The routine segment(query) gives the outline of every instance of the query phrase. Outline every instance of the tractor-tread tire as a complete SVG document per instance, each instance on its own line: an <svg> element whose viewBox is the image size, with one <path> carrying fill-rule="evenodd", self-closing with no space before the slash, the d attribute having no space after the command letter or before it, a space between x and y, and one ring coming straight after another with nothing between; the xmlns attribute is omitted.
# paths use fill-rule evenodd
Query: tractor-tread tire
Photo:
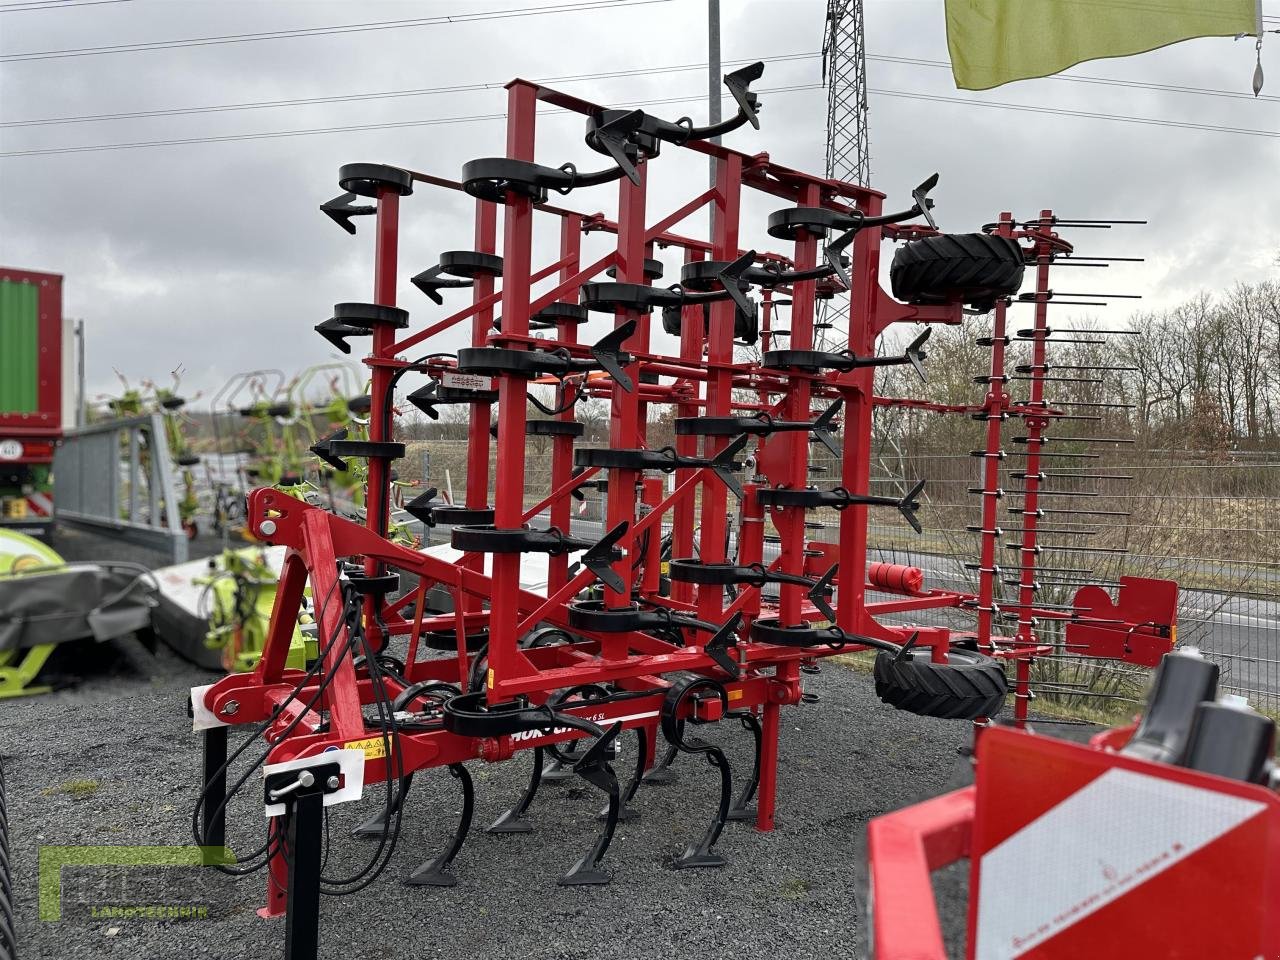
<svg viewBox="0 0 1280 960"><path fill-rule="evenodd" d="M1024 257L1020 247L1012 239L985 233L937 235L906 243L895 254L889 271L894 298L910 303L929 304L961 302L988 311L996 300L1016 294L1022 283L1024 272Z"/></svg>
<svg viewBox="0 0 1280 960"><path fill-rule="evenodd" d="M895 654L883 651L878 654L874 666L875 689L878 697L890 706L918 715L946 719L976 719L980 717L994 717L1000 713L1009 688L1004 670L996 660L977 652L952 648L945 663L933 663L930 647L914 648L899 660Z"/></svg>

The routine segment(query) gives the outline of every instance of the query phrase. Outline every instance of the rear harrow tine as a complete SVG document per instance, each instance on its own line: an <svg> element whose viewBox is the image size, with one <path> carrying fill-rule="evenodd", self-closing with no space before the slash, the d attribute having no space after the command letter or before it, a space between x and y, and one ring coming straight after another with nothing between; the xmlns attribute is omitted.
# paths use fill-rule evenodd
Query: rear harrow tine
<svg viewBox="0 0 1280 960"><path fill-rule="evenodd" d="M673 744L669 744L662 757L643 777L643 783L650 785L666 785L672 783L676 777L671 768L680 750Z"/></svg>
<svg viewBox="0 0 1280 960"><path fill-rule="evenodd" d="M533 832L534 827L525 817L537 794L544 773L544 751L542 747L535 747L532 768L528 784L515 805L502 813L485 831L490 834L524 834Z"/></svg>
<svg viewBox="0 0 1280 960"><path fill-rule="evenodd" d="M558 759L553 758L543 766L541 773L541 779L548 782L559 783L571 779L574 775L573 770Z"/></svg>
<svg viewBox="0 0 1280 960"><path fill-rule="evenodd" d="M388 810L385 803L383 808L352 830L352 835L356 836L376 839L382 837L390 819L394 819L396 813L403 804L406 795L411 787L413 775L409 774L400 781L396 789L396 793Z"/></svg>
<svg viewBox="0 0 1280 960"><path fill-rule="evenodd" d="M603 828L589 852L576 862L556 883L561 886L600 885L609 883L612 878L600 865L610 845L619 820L621 805L621 792L617 777L611 766L603 758L622 726L616 723L605 735L601 736L574 766L574 772L587 782L607 793L609 800Z"/></svg>
<svg viewBox="0 0 1280 960"><path fill-rule="evenodd" d="M699 841L689 846L672 864L672 869L693 869L725 866L728 861L712 849L722 832L732 804L732 775L730 766L723 752L715 745L697 738L685 738L686 721L679 716L685 701L698 691L709 692L719 698L727 706L728 694L719 682L703 677L692 677L669 688L664 702L661 723L664 736L681 752L705 755L709 763L720 772L720 795L716 813Z"/></svg>
<svg viewBox="0 0 1280 960"><path fill-rule="evenodd" d="M720 867L727 865L727 859L713 851L713 847L719 838L729 814L732 801L732 778L730 766L723 752L714 745L697 739L681 742L680 749L685 752L705 754L710 764L720 771L720 798L716 814L699 841L689 846L681 856L676 859L672 865L674 869L686 869Z"/></svg>
<svg viewBox="0 0 1280 960"><path fill-rule="evenodd" d="M450 774L461 780L463 795L463 806L458 826L446 851L435 859L419 866L404 881L406 885L417 886L452 887L457 884L457 879L451 869L453 861L461 850L470 828L474 811L474 785L468 770L461 762L449 765Z"/></svg>
<svg viewBox="0 0 1280 960"><path fill-rule="evenodd" d="M638 756L633 774L626 787L621 794L618 818L620 822L629 822L640 818L641 813L631 805L645 775L645 767L648 749L648 730L643 727L636 727ZM610 809L606 806L597 816L597 820L606 820Z"/></svg>
<svg viewBox="0 0 1280 960"><path fill-rule="evenodd" d="M752 770L748 781L732 804L727 815L727 820L737 822L755 820L757 813L756 809L751 805L759 786L763 740L763 730L758 717L751 711L741 711L727 715L739 720L743 727L751 732L753 739L753 759Z"/></svg>

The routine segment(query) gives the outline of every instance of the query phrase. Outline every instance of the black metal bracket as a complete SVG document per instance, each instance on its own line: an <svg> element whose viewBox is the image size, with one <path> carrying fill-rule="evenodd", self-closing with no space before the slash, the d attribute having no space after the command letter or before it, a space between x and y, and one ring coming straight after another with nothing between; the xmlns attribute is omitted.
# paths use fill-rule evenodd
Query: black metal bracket
<svg viewBox="0 0 1280 960"><path fill-rule="evenodd" d="M626 585L611 565L623 558L623 553L616 545L629 527L625 521L616 526L597 542L573 537L554 527L543 530L525 528L503 529L488 525L459 525L454 527L451 534L451 543L454 548L465 552L488 553L518 553L533 552L560 555L580 550L585 551L579 562L612 590L623 591Z"/></svg>
<svg viewBox="0 0 1280 960"><path fill-rule="evenodd" d="M750 85L764 74L764 62L758 62L724 75L723 81L739 107L735 117L703 127L696 127L688 116L671 122L637 111L642 117L625 135L621 143L610 127L621 118L631 116L626 110L605 110L587 119L586 142L592 149L610 156L621 165L619 154L624 149L638 152L647 159L658 156L663 142L679 145L720 137L749 123L759 130L758 112L760 108L758 95L750 90Z"/></svg>
<svg viewBox="0 0 1280 960"><path fill-rule="evenodd" d="M347 457L376 459L397 459L405 457L406 445L399 442L339 439L331 439L328 444L330 455L336 458Z"/></svg>
<svg viewBox="0 0 1280 960"><path fill-rule="evenodd" d="M922 381L927 379L923 364L928 354L922 349L932 333L932 327L926 327L899 356L873 357L861 357L849 351L829 352L809 350L774 350L765 352L762 357L762 367L778 369L794 369L812 372L829 369L845 372L858 368L911 364Z"/></svg>
<svg viewBox="0 0 1280 960"><path fill-rule="evenodd" d="M673 581L715 586L744 585L759 587L772 583L793 585L807 588L809 600L830 620L834 620L835 614L826 599L831 592L838 565L834 564L817 580L802 576L769 569L762 564L740 565L705 563L695 559L672 559L669 564L669 577Z"/></svg>
<svg viewBox="0 0 1280 960"><path fill-rule="evenodd" d="M812 487L797 489L779 487L759 490L757 496L761 503L767 506L784 508L795 507L807 509L828 506L839 511L858 504L887 506L896 507L918 533L923 531L916 515L920 505L919 497L927 481L920 480L901 498L852 494L841 485L829 490L821 490Z"/></svg>
<svg viewBox="0 0 1280 960"><path fill-rule="evenodd" d="M745 417L693 417L677 418L674 422L674 433L679 436L734 436L742 434L765 436L780 432L811 431L820 442L835 456L840 457L840 450L834 439L833 432L835 419L843 405L843 399L838 398L813 421L790 421L777 419L765 412Z"/></svg>
<svg viewBox="0 0 1280 960"><path fill-rule="evenodd" d="M558 323L582 324L588 321L588 312L586 308L576 303L555 301L531 316L529 320L530 329L546 329L554 327Z"/></svg>
<svg viewBox="0 0 1280 960"><path fill-rule="evenodd" d="M728 654L729 647L734 645L736 632L741 622L741 614L736 614L724 624L719 625L674 612L666 607L646 608L637 603L615 608L606 607L603 600L573 601L568 607L569 624L573 628L589 632L612 633L653 630L665 631L674 628L690 629L713 634L704 647L704 652L735 680L739 675L739 665Z"/></svg>
<svg viewBox="0 0 1280 960"><path fill-rule="evenodd" d="M436 265L421 272L411 278L411 283L430 299L438 305L443 305L443 298L439 293L439 289L449 289L468 288L474 285L470 279L443 276L445 272L442 266Z"/></svg>
<svg viewBox="0 0 1280 960"><path fill-rule="evenodd" d="M413 183L412 175L407 170L382 164L362 163L343 164L339 169L339 189L367 198L377 198L380 191L389 189L401 196L412 195Z"/></svg>
<svg viewBox="0 0 1280 960"><path fill-rule="evenodd" d="M435 407L442 405L454 405L480 403L497 403L499 392L495 389L472 389L446 386L438 381L433 380L409 394L406 399L417 408L433 419L438 419L439 414Z"/></svg>
<svg viewBox="0 0 1280 960"><path fill-rule="evenodd" d="M609 373L625 392L634 392L634 383L623 367L632 361L631 355L621 350L622 343L634 333L636 325L635 320L627 320L590 347L591 359L574 357L564 350L522 350L488 347L459 349L457 366L459 371L488 375L511 374L531 379L544 374L562 377L574 373L602 368Z"/></svg>
<svg viewBox="0 0 1280 960"><path fill-rule="evenodd" d="M311 445L309 449L315 456L339 472L345 472L348 468L347 463L332 452L331 442L345 440L348 435L348 429L344 427Z"/></svg>
<svg viewBox="0 0 1280 960"><path fill-rule="evenodd" d="M645 258L643 265L643 274L646 280L657 280L662 278L664 274L664 267L661 260L654 258ZM606 275L612 279L616 279L618 272L616 266L612 266L606 269Z"/></svg>
<svg viewBox="0 0 1280 960"><path fill-rule="evenodd" d="M677 469L692 468L709 468L740 500L744 495L742 487L730 471L740 466L734 459L742 451L750 439L745 433L712 458L679 455L673 447L665 447L657 450L596 448L579 449L574 452L574 464L579 467L596 467L606 469L655 470L670 473Z"/></svg>
<svg viewBox="0 0 1280 960"><path fill-rule="evenodd" d="M509 192L526 197L537 203L546 202L550 190L565 195L579 187L599 185L627 177L639 186L639 175L635 165L641 160L640 151L626 138L640 126L644 118L643 111L620 111L596 129L596 141L614 161L617 166L590 173L581 173L571 162L555 168L531 162L500 157L480 158L465 163L462 172L462 184L465 192L479 199L505 204Z"/></svg>
<svg viewBox="0 0 1280 960"><path fill-rule="evenodd" d="M356 194L350 192L346 192L326 202L320 206L320 210L351 235L356 235L356 227L351 218L358 216L376 215L376 205L355 204Z"/></svg>

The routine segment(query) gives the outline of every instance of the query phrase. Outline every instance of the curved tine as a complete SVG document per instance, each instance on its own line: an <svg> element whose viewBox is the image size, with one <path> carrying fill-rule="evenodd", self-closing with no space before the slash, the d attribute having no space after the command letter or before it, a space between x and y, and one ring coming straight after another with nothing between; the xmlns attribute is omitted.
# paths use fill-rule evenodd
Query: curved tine
<svg viewBox="0 0 1280 960"><path fill-rule="evenodd" d="M573 769L559 759L552 757L541 770L540 779L550 782L563 782L573 777Z"/></svg>
<svg viewBox="0 0 1280 960"><path fill-rule="evenodd" d="M650 785L666 785L671 783L677 778L671 768L679 752L678 748L673 744L668 744L663 756L643 777L643 783Z"/></svg>
<svg viewBox="0 0 1280 960"><path fill-rule="evenodd" d="M710 765L718 769L720 776L720 796L716 814L699 841L691 845L672 863L673 869L685 869L726 866L727 859L713 851L712 847L719 839L729 813L732 801L732 778L730 766L722 750L715 745L696 739L686 741L682 739L679 748L685 752L705 754Z"/></svg>
<svg viewBox="0 0 1280 960"><path fill-rule="evenodd" d="M739 720L743 727L752 733L754 749L752 770L748 781L730 808L727 819L736 822L752 820L756 818L756 811L751 805L759 785L761 766L761 755L763 743L763 730L758 717L750 711L741 711L727 715Z"/></svg>
<svg viewBox="0 0 1280 960"><path fill-rule="evenodd" d="M490 834L520 834L533 832L533 826L524 817L536 796L543 776L544 750L540 746L534 748L533 764L528 784L515 805L502 813L486 831Z"/></svg>
<svg viewBox="0 0 1280 960"><path fill-rule="evenodd" d="M574 772L584 780L607 793L609 800L604 826L589 852L577 861L557 882L559 886L600 885L610 883L610 874L602 868L601 863L610 845L620 817L621 805L621 792L616 774L605 759L621 728L621 724L616 724L600 737L574 766Z"/></svg>
<svg viewBox="0 0 1280 960"><path fill-rule="evenodd" d="M352 835L369 838L380 838L386 831L387 825L395 816L397 811L403 804L405 798L412 784L413 774L409 774L399 781L397 788L389 809L385 803L382 810L375 813L365 821L352 830Z"/></svg>
<svg viewBox="0 0 1280 960"><path fill-rule="evenodd" d="M406 885L415 886L423 885L441 887L456 886L457 880L451 869L452 862L461 850L471 825L474 808L474 785L469 772L463 764L456 763L449 766L450 773L461 781L463 796L463 806L458 826L446 851L438 857L417 867L405 880Z"/></svg>
<svg viewBox="0 0 1280 960"><path fill-rule="evenodd" d="M629 822L640 818L641 812L630 805L634 799L640 785L644 780L648 750L648 730L644 727L638 727L635 731L637 735L637 746L638 754L633 773L621 795L619 817L619 822ZM608 806L598 814L597 819L603 820L608 818Z"/></svg>

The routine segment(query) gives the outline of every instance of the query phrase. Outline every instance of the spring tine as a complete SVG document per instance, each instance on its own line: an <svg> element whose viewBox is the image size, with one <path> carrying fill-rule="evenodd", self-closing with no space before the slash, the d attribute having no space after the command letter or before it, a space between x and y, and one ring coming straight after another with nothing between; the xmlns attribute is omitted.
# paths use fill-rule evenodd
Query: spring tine
<svg viewBox="0 0 1280 960"><path fill-rule="evenodd" d="M1089 436L1083 437L1065 437L1061 438L1019 436L1012 438L1015 443L1025 444L1034 443L1048 443L1052 439L1057 439L1063 442L1092 443L1130 444L1136 443L1136 439L1126 438L1093 437Z"/></svg>
<svg viewBox="0 0 1280 960"><path fill-rule="evenodd" d="M1110 548L1077 546L1056 544L1042 544L1032 547L1026 547L1016 543L1005 543L1006 549L1015 550L1020 552L1038 554L1054 551L1073 553L1088 553L1111 554L1115 555L1128 553L1127 548Z"/></svg>
<svg viewBox="0 0 1280 960"><path fill-rule="evenodd" d="M1094 585L1107 588L1113 588L1117 589L1121 586L1118 582L1110 581L1078 580L1068 580L1048 579L1039 581L1041 585L1056 586L1087 586ZM1017 581L1004 581L1010 583L1017 586Z"/></svg>
<svg viewBox="0 0 1280 960"><path fill-rule="evenodd" d="M1094 536L1098 531L1043 527L1032 528L1024 527L1008 527L1006 528L996 528L997 535L1002 532L1013 533L1025 533L1032 529L1039 534ZM986 533L991 531L980 531L974 530L974 532Z"/></svg>
<svg viewBox="0 0 1280 960"><path fill-rule="evenodd" d="M1047 514L1077 515L1088 516L1100 516L1127 517L1131 516L1131 512L1125 511L1105 511L1085 509L1049 508L1042 508L1041 512ZM1009 512L1014 513L1014 509Z"/></svg>
<svg viewBox="0 0 1280 960"><path fill-rule="evenodd" d="M1093 570L1081 568L1048 567L1031 565L1030 566L1020 565L1006 565L1000 569L1009 570L1023 570L1030 569L1039 572L1074 573L1089 575Z"/></svg>
<svg viewBox="0 0 1280 960"><path fill-rule="evenodd" d="M1064 400L1034 401L1029 399L1015 401L1013 406L1024 406L1045 407L1049 408L1063 406L1121 409L1136 409L1136 404L1130 404L1103 402L1068 401Z"/></svg>
<svg viewBox="0 0 1280 960"><path fill-rule="evenodd" d="M1084 305L1104 307L1109 305L1106 301L1043 299L1024 299L1020 298L1009 302L1009 305L1032 304L1037 304L1046 306L1059 305Z"/></svg>
<svg viewBox="0 0 1280 960"><path fill-rule="evenodd" d="M1072 377L1031 376L1019 375L1015 375L1007 378L1012 381L1034 381L1058 383L1101 384L1105 382L1101 379Z"/></svg>
<svg viewBox="0 0 1280 960"><path fill-rule="evenodd" d="M1138 368L1131 366L1119 366L1084 364L1070 364L1055 363L1051 364L1029 364L1015 366L1015 373L1030 373L1040 370L1049 371L1054 369L1067 370L1083 370L1125 372L1135 372Z"/></svg>
<svg viewBox="0 0 1280 960"><path fill-rule="evenodd" d="M1076 479L1099 480L1114 480L1127 481L1135 479L1135 475L1121 475L1082 473L1060 472L1042 472L1041 477L1046 478Z"/></svg>
<svg viewBox="0 0 1280 960"><path fill-rule="evenodd" d="M1032 603L1010 602L1006 602L1002 605L1006 608L1025 609L1031 609L1051 611L1070 611L1079 609L1079 605L1073 604Z"/></svg>
<svg viewBox="0 0 1280 960"><path fill-rule="evenodd" d="M1089 293L1076 292L1054 291L1054 296L1077 297L1094 297L1114 299L1141 299L1143 295L1133 294L1124 294L1102 293L1093 292Z"/></svg>
<svg viewBox="0 0 1280 960"><path fill-rule="evenodd" d="M1073 262L1084 261L1113 262L1145 262L1145 257L1119 257L1072 255L1069 259ZM1057 261L1060 264L1068 261Z"/></svg>
<svg viewBox="0 0 1280 960"><path fill-rule="evenodd" d="M1109 227L1113 225L1146 225L1148 220L1134 220L1105 218L1101 219L1085 219L1061 217L1055 217L1051 219L1054 226L1077 225L1105 225ZM1041 223L1044 221L1029 221L1028 225Z"/></svg>
<svg viewBox="0 0 1280 960"><path fill-rule="evenodd" d="M1044 341L1046 345L1059 344L1105 345L1108 342L1104 340L1084 339L1058 339L1050 340L1046 337ZM1013 340L1017 342L1034 342L1040 338L1032 337L1014 336Z"/></svg>
<svg viewBox="0 0 1280 960"><path fill-rule="evenodd" d="M1086 453L1052 452L1042 451L1015 451L1008 451L1009 456L1030 456L1035 455L1041 458L1063 458L1086 459L1100 459L1102 454Z"/></svg>

